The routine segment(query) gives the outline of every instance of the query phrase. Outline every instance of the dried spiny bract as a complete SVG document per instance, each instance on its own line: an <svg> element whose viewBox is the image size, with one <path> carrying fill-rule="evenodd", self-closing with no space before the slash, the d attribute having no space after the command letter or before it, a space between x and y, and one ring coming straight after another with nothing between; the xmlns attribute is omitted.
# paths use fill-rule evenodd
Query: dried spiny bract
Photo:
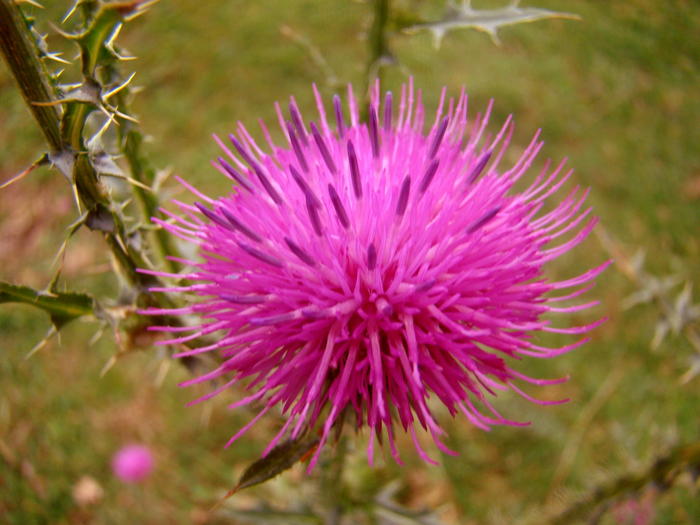
<svg viewBox="0 0 700 525"><path fill-rule="evenodd" d="M502 417L488 400L498 391L510 389L533 401L516 383L552 384L564 381L533 379L511 367L522 357L551 358L582 345L585 338L559 348L542 347L531 339L540 331L582 335L601 323L557 329L542 314L581 311L597 302L558 307L554 304L583 295L606 264L564 281L548 281L543 275L543 266L580 243L596 224L577 187L545 211L542 204L570 178L563 162L550 171L548 164L527 189L516 193L512 187L528 169L543 145L536 136L511 168L499 168L513 129L510 118L492 140L484 137L491 106L473 122L467 122L467 95L446 102L444 90L437 113L426 136L421 93L404 84L398 104L374 87L367 123L361 123L352 89L348 90L349 112L335 96L330 119L316 90L319 119L306 125L293 98L290 103L288 119L278 105L279 121L289 143L276 145L263 125L271 153L265 153L241 124L227 141L216 139L225 154L214 165L236 183L230 195L212 200L181 180L199 200L193 205L177 202L181 215L167 213L173 221L156 221L173 234L198 246L201 260L192 262L185 289L198 298L193 304L178 309L149 309L147 314L196 314L202 321L197 327L152 327L177 335L161 344L181 344L207 334L218 334L213 344L180 352L181 357L215 351L223 362L217 369L183 384L189 385L218 379L222 382L199 402L243 381L250 393L231 407L256 403L262 410L230 440L234 441L274 406L286 416L286 422L268 446L268 452L285 437L295 438L314 428L320 435L319 451L347 412L355 415L355 428L370 427L368 454L373 459L375 438L387 437L393 457L400 462L395 440L397 428L410 433L420 456L432 462L421 446L416 431L418 424L428 431L441 451L450 452L440 439L444 432L435 418L435 399L484 430L495 424L521 424ZM177 293L184 288L158 289Z"/></svg>

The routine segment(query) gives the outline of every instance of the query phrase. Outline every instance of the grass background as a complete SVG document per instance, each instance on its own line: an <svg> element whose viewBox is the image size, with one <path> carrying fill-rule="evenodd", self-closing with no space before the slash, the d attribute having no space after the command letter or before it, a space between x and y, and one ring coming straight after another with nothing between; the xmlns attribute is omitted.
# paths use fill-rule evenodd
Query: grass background
<svg viewBox="0 0 700 525"><path fill-rule="evenodd" d="M427 34L392 36L391 46L402 67L388 70L386 87L397 92L408 71L424 91L428 108L433 108L443 84L454 94L464 84L475 112L495 98L494 128L510 113L515 115L514 149L527 143L535 129L542 128L547 143L541 159L568 157L576 170L574 183L592 187L591 200L604 227L624 253L646 252L646 269L656 275L677 275L697 287L700 252L700 130L700 51L696 31L700 24L700 4L689 0L611 2L538 0L535 5L579 14L583 21L553 20L502 29L499 48L483 34L468 30L449 34L438 51ZM52 523L205 523L204 509L230 488L246 463L258 455L276 422L264 421L230 450L221 447L251 414L225 410L235 392L189 409L183 406L198 393L176 387L187 374L175 365L166 371L159 351L151 350L126 355L102 378L99 372L117 348L109 333L93 345L87 342L97 326L77 321L28 361L24 355L48 331L49 323L38 311L14 305L0 305L0 521L15 524ZM570 373L572 381L537 393L548 398L571 397L570 404L537 408L508 395L497 403L507 415L534 421L525 429L497 428L487 434L442 414L458 457L441 457L441 467L430 467L411 457L411 443L402 443L407 466L369 469L361 458L366 434L355 440L359 453L351 456L353 487L368 496L394 478L403 482L398 498L408 506L439 508L445 522L470 524L535 523L550 509L616 475L644 467L673 444L699 439L700 377L682 384L680 378L688 368L693 349L681 336L671 336L654 352L649 348L659 313L653 304L623 309L623 299L638 290L613 266L603 275L593 294L603 301L594 315L611 317L585 348L551 361L522 363L528 373L549 377ZM305 51L279 31L286 25L318 46L337 78L360 85L364 77L371 4L347 0L267 1L212 0L196 2L162 1L150 13L124 28L121 42L140 59L131 63L143 90L133 106L151 140L145 149L156 166L170 168L215 195L227 191L227 182L208 165L217 153L209 134L230 132L238 119L254 130L258 118L275 123L273 103L294 94L308 119L314 112L310 84L315 81L326 96L336 92ZM45 284L66 227L76 216L68 185L58 173L38 170L18 184L0 191L0 279L40 287ZM42 139L4 66L0 71L0 181L21 170L43 151ZM117 293L100 236L85 230L71 240L63 272L66 282L77 289ZM695 523L700 519L700 503L690 482L686 478L664 494L633 495L656 524ZM110 473L109 461L116 448L129 441L145 442L156 451L157 471L144 485L122 486ZM263 497L277 504L302 498L299 467L271 483L232 499L231 505L244 505ZM565 277L610 257L594 235L582 248L551 265L549 275ZM104 490L99 503L78 506L72 492L82 476L91 476ZM401 4L429 16L440 14L442 1L405 1ZM39 17L58 21L68 2L55 1ZM625 523L619 507L604 514L602 523ZM496 4L475 1L477 8Z"/></svg>

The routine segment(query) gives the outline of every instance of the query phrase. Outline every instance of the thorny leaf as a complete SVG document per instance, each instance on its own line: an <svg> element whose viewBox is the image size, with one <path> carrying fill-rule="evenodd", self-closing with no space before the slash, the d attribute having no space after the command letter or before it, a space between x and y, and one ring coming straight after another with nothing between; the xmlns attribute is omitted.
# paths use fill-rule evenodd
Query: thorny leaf
<svg viewBox="0 0 700 525"><path fill-rule="evenodd" d="M680 384L685 384L687 383L699 375L700 375L700 353L696 353L690 356L690 366L688 370L681 376L680 380Z"/></svg>
<svg viewBox="0 0 700 525"><path fill-rule="evenodd" d="M37 2L33 0L15 0L16 3L19 4L25 3L33 6L40 9L44 9L44 6Z"/></svg>
<svg viewBox="0 0 700 525"><path fill-rule="evenodd" d="M664 316L656 323L655 332L651 345L653 349L657 349L669 333L677 335L689 325L700 319L700 304L694 304L692 301L692 284L687 282L683 288L669 308L664 311Z"/></svg>
<svg viewBox="0 0 700 525"><path fill-rule="evenodd" d="M490 36L496 45L501 45L497 32L500 27L546 19L560 18L578 20L579 16L574 14L533 7L519 7L519 0L513 0L508 6L498 9L479 10L471 8L471 0L463 0L459 6L452 0L448 0L446 11L440 20L413 25L405 29L406 32L415 32L421 30L428 30L433 34L435 48L439 48L444 35L453 30L470 28L485 32Z"/></svg>
<svg viewBox="0 0 700 525"><path fill-rule="evenodd" d="M21 172L7 180L0 183L0 190L5 188L20 180L40 166L50 163L48 154L43 154L42 156Z"/></svg>
<svg viewBox="0 0 700 525"><path fill-rule="evenodd" d="M70 182L72 182L73 170L75 163L75 157L74 153L65 149L61 151L49 153L48 158L52 165L58 169L66 178Z"/></svg>
<svg viewBox="0 0 700 525"><path fill-rule="evenodd" d="M71 62L61 57L62 53L57 53L51 52L46 41L48 35L40 33L36 28L31 18L27 17L28 24L30 25L30 30L35 39L40 58L55 61L67 65L71 64Z"/></svg>
<svg viewBox="0 0 700 525"><path fill-rule="evenodd" d="M77 102L99 106L101 103L100 86L93 80L86 80L76 88L69 91L62 97L53 102L53 104L60 104L70 102Z"/></svg>
<svg viewBox="0 0 700 525"><path fill-rule="evenodd" d="M268 455L252 463L244 472L235 488L226 495L226 498L241 490L264 482L274 477L290 468L299 461L318 444L319 438L313 438L303 437L295 440L288 440L272 449Z"/></svg>
<svg viewBox="0 0 700 525"><path fill-rule="evenodd" d="M149 3L137 0L127 1L99 2L87 2L83 0L78 0L71 9L64 19L64 21L68 18L81 6L85 6L87 12L91 13L88 26L81 32L75 34L71 34L59 31L65 38L76 41L81 50L83 73L86 77L92 77L101 53L111 53L105 44L114 40L111 36L118 31L123 21L129 18L136 12L142 11L141 7Z"/></svg>
<svg viewBox="0 0 700 525"><path fill-rule="evenodd" d="M658 349L668 334L670 330L670 324L666 318L662 318L655 324L654 334L650 346L652 350L658 350Z"/></svg>
<svg viewBox="0 0 700 525"><path fill-rule="evenodd" d="M120 177L124 177L124 171L117 165L112 156L103 150L99 150L90 153L90 160L96 172L101 175L110 175Z"/></svg>
<svg viewBox="0 0 700 525"><path fill-rule="evenodd" d="M52 323L57 330L76 318L93 315L95 308L95 303L93 298L86 294L67 292L45 291L38 291L26 286L14 285L0 280L0 303L25 303L39 308L49 314Z"/></svg>
<svg viewBox="0 0 700 525"><path fill-rule="evenodd" d="M644 304L652 302L663 296L669 291L682 281L681 277L673 275L664 277L656 277L644 274L640 271L638 275L644 275L642 288L622 300L622 308L626 310L640 304Z"/></svg>

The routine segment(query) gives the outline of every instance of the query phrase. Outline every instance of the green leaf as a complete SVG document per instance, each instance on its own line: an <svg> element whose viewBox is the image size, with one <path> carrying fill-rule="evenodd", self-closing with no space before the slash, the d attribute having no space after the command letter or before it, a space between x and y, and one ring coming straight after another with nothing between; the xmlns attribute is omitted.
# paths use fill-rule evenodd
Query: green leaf
<svg viewBox="0 0 700 525"><path fill-rule="evenodd" d="M32 305L43 310L49 315L54 326L59 329L69 322L79 317L93 315L95 304L93 298L86 294L67 292L60 292L38 291L26 286L20 286L0 281L0 303L22 303Z"/></svg>
<svg viewBox="0 0 700 525"><path fill-rule="evenodd" d="M435 47L439 48L444 35L452 30L470 28L485 32L490 35L495 44L500 44L497 32L500 27L546 19L561 18L579 20L579 16L574 14L554 11L546 9L533 7L519 7L519 0L512 1L508 6L498 9L479 10L471 8L471 0L465 0L459 5L450 0L443 16L440 20L413 25L405 29L406 32L416 32L420 30L429 30L433 35Z"/></svg>
<svg viewBox="0 0 700 525"><path fill-rule="evenodd" d="M272 449L268 455L252 463L244 472L237 485L227 496L227 497L241 490L264 482L274 477L290 468L300 460L318 444L319 438L306 438L294 440L288 440Z"/></svg>

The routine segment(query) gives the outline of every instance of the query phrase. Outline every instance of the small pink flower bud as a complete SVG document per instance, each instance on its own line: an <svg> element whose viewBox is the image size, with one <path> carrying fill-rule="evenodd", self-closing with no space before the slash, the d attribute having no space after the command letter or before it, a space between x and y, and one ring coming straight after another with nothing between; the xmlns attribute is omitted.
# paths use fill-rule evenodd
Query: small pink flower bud
<svg viewBox="0 0 700 525"><path fill-rule="evenodd" d="M121 480L127 483L137 483L142 481L151 473L154 463L153 457L150 451L147 447L140 445L127 445L118 451L114 456L112 460L112 468L115 475Z"/></svg>

